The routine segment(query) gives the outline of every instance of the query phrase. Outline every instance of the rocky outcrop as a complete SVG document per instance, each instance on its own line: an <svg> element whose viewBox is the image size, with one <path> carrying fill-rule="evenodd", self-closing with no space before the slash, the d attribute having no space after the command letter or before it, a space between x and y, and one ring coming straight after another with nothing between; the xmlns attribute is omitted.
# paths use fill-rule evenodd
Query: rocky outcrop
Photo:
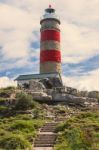
<svg viewBox="0 0 99 150"><path fill-rule="evenodd" d="M67 91L67 94L69 94L77 96L78 92L78 90L74 88L70 87L66 87Z"/></svg>
<svg viewBox="0 0 99 150"><path fill-rule="evenodd" d="M47 100L52 100L52 96L47 94L44 92L30 92L32 95L34 100L38 100L45 101L43 100L49 101Z"/></svg>
<svg viewBox="0 0 99 150"><path fill-rule="evenodd" d="M93 98L97 98L98 100L99 96L99 91L92 91L88 93L88 97Z"/></svg>
<svg viewBox="0 0 99 150"><path fill-rule="evenodd" d="M98 100L97 99L99 95L99 92L95 91L91 92L85 91L78 91L78 90L71 87L64 87L66 86L60 87L54 87L49 89L45 87L47 86L45 85L51 85L50 81L48 80L49 81L45 80L42 80L42 82L40 81L34 81L34 80L30 82L30 84L28 92L32 94L33 98L33 99L43 101L51 101L64 102L68 104L80 105L83 106L93 106L98 104Z"/></svg>
<svg viewBox="0 0 99 150"><path fill-rule="evenodd" d="M33 91L43 91L45 88L44 84L38 81L31 80L29 83L29 89Z"/></svg>

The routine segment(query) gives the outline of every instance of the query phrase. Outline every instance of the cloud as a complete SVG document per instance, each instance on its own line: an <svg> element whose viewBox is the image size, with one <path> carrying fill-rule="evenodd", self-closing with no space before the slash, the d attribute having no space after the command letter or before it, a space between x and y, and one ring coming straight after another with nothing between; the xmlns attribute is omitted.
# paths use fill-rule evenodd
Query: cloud
<svg viewBox="0 0 99 150"><path fill-rule="evenodd" d="M96 70L95 70L89 73L86 73L88 74L84 76L68 77L64 76L62 77L64 85L76 88L80 90L86 90L90 91L97 90L99 91L99 69L98 69Z"/></svg>
<svg viewBox="0 0 99 150"><path fill-rule="evenodd" d="M0 77L0 88L4 88L7 87L12 86L16 87L17 86L17 82L12 80L7 77Z"/></svg>
<svg viewBox="0 0 99 150"><path fill-rule="evenodd" d="M33 20L33 16L29 13L21 9L5 4L0 4L0 47L1 47L0 51L2 55L1 60L0 71L1 71L18 67L20 68L25 66L26 65L30 64L29 59L31 55L31 53L30 46L31 42L36 42L37 40L38 35L32 34L33 32L37 30L38 26L37 22ZM36 50L35 48L34 53Z"/></svg>
<svg viewBox="0 0 99 150"><path fill-rule="evenodd" d="M33 28L32 23L32 16L26 12L17 8L7 5L5 5L1 4L0 7L0 40L0 44L3 48L3 52L4 58L18 58L27 57L28 55L29 41L30 43L29 39L32 36L33 39L35 39L35 37L33 37L32 32Z"/></svg>
<svg viewBox="0 0 99 150"><path fill-rule="evenodd" d="M84 27L78 26L74 24L72 24L68 22L64 22L62 25L62 44L61 42L62 46L62 59L63 63L78 63L85 60L90 58L91 57L99 54L99 46L98 42L99 36L97 33L97 30L88 28L89 27Z"/></svg>

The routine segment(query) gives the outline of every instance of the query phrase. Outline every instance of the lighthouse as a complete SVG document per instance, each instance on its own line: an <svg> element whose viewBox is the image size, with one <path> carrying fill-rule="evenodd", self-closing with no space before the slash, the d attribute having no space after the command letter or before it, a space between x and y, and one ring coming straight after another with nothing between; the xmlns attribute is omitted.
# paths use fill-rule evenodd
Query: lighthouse
<svg viewBox="0 0 99 150"><path fill-rule="evenodd" d="M45 13L42 17L40 21L41 26L40 33L40 74L45 73L61 73L61 57L60 40L60 20L58 16L56 15L55 11L56 10L52 8L50 4L49 7L50 8L45 9Z"/></svg>
<svg viewBox="0 0 99 150"><path fill-rule="evenodd" d="M60 39L60 20L58 16L56 15L55 10L55 9L50 6L52 5L49 5L49 8L45 9L45 13L42 17L40 21L41 26L40 31L40 69L39 74L26 74L20 75L16 78L19 87L22 87L27 88L24 86L31 87L31 85L35 86L36 83L34 82L39 82L43 84L46 89L51 89L63 87L63 85L61 75L61 56ZM34 89L33 87L32 91ZM37 90L36 88L35 91ZM39 84L38 85L39 87Z"/></svg>

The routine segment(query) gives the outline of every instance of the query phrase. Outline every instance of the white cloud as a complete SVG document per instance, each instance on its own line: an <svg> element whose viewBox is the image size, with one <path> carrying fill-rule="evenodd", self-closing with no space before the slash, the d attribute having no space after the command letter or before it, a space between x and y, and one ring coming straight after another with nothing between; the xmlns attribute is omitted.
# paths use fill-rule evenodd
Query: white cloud
<svg viewBox="0 0 99 150"><path fill-rule="evenodd" d="M63 81L64 85L76 88L80 90L86 90L90 91L97 90L99 91L99 69L95 70L89 73L86 74L88 75L76 77L69 77L63 76L62 79L63 77Z"/></svg>
<svg viewBox="0 0 99 150"><path fill-rule="evenodd" d="M99 34L97 34L98 32L94 29L89 28L91 27L87 28L89 27L82 27L72 24L68 23L64 21L64 23L62 25L62 55L63 63L69 62L73 63L77 63L81 61L85 61L84 60L96 55L99 54L99 43L98 45Z"/></svg>
<svg viewBox="0 0 99 150"><path fill-rule="evenodd" d="M26 12L17 8L10 6L1 4L0 7L0 40L0 44L3 48L3 52L4 58L19 58L26 57L28 56L29 42L30 42L29 39L32 35L33 26L32 25L33 21L32 20L32 16Z"/></svg>
<svg viewBox="0 0 99 150"><path fill-rule="evenodd" d="M12 80L7 77L0 77L0 88L4 88L7 87L12 86L16 87L17 86L17 82Z"/></svg>

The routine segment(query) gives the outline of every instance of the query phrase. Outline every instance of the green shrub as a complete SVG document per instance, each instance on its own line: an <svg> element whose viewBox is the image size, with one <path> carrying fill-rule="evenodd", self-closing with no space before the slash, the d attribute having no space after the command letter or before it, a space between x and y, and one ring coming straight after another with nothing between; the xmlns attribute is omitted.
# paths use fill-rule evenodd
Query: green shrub
<svg viewBox="0 0 99 150"><path fill-rule="evenodd" d="M18 130L27 132L31 132L35 130L33 126L33 121L17 120L16 121L15 120L11 126L10 127L11 132L13 130Z"/></svg>
<svg viewBox="0 0 99 150"><path fill-rule="evenodd" d="M14 133L19 133L20 135L20 133L24 135L27 139L30 139L36 136L38 128L40 128L44 123L44 121L40 120L15 120L9 125L11 126L6 127L6 130L11 132Z"/></svg>
<svg viewBox="0 0 99 150"><path fill-rule="evenodd" d="M18 110L25 110L30 109L34 107L35 107L35 102L33 100L32 96L28 94L21 92L23 93L17 93L16 96L16 101L15 108Z"/></svg>
<svg viewBox="0 0 99 150"><path fill-rule="evenodd" d="M5 98L0 97L0 104L4 103L2 104L4 104L7 99Z"/></svg>
<svg viewBox="0 0 99 150"><path fill-rule="evenodd" d="M31 145L22 135L12 134L8 134L10 135L2 136L2 138L0 140L0 147L1 149L12 150L12 149L15 150L20 150L24 149L24 150L28 148L30 150L32 150Z"/></svg>
<svg viewBox="0 0 99 150"><path fill-rule="evenodd" d="M33 117L35 119L41 119L39 118L43 119L45 116L45 115L44 111L38 108L34 108L32 111Z"/></svg>
<svg viewBox="0 0 99 150"><path fill-rule="evenodd" d="M10 97L10 96L15 90L15 88L13 87L6 87L8 88L4 88L0 89L0 97L6 98Z"/></svg>
<svg viewBox="0 0 99 150"><path fill-rule="evenodd" d="M0 106L0 113L3 113L8 110L8 107L6 106Z"/></svg>

